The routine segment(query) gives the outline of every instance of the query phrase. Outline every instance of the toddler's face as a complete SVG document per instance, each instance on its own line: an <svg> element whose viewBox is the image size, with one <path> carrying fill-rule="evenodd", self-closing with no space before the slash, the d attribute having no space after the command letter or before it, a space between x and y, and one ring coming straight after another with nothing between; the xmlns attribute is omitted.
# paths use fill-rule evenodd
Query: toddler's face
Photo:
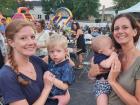
<svg viewBox="0 0 140 105"><path fill-rule="evenodd" d="M58 45L58 46L55 47L50 49L49 52L49 54L52 60L57 64L65 60L65 58L67 54L67 49L65 49Z"/></svg>

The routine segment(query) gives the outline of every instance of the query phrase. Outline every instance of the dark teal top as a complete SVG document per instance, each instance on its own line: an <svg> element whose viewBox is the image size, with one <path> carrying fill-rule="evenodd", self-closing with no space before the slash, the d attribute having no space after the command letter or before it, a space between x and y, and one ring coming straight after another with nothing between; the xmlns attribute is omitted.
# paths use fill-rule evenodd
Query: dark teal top
<svg viewBox="0 0 140 105"><path fill-rule="evenodd" d="M37 75L37 79L35 80L33 80L29 78L23 74L18 74L21 76L25 79L31 81L27 86L24 86L20 84L17 80L17 75L12 69L12 68L6 65L4 65L0 71L0 90L4 99L4 103L7 104L8 104L15 101L26 99L28 101L29 105L32 105L39 97L40 96L44 86L43 79L43 75L46 70L48 70L48 66L44 61L37 57L33 56L31 58L30 56L30 61L33 65L35 69ZM46 105L57 105L57 100L53 100L49 99L46 101Z"/></svg>

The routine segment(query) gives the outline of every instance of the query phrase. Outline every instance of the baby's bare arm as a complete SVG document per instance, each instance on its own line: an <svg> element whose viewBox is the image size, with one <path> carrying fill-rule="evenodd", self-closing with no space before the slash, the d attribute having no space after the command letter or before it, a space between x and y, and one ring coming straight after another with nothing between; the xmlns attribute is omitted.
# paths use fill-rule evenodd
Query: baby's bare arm
<svg viewBox="0 0 140 105"><path fill-rule="evenodd" d="M63 90L67 90L68 88L68 84L63 82L63 81L60 80L56 78L54 78L53 83L56 87Z"/></svg>
<svg viewBox="0 0 140 105"><path fill-rule="evenodd" d="M107 69L109 69L111 67L113 60L117 57L118 57L116 52L112 52L109 58L105 60L102 61L99 65L104 68Z"/></svg>

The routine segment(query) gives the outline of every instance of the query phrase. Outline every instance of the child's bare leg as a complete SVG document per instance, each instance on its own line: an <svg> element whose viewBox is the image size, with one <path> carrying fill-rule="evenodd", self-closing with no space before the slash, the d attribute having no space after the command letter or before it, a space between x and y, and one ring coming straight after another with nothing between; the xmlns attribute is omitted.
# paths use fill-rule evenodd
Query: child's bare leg
<svg viewBox="0 0 140 105"><path fill-rule="evenodd" d="M108 96L105 94L101 94L101 95L97 97L97 105L108 105Z"/></svg>
<svg viewBox="0 0 140 105"><path fill-rule="evenodd" d="M58 100L58 105L68 105L64 103L63 103Z"/></svg>
<svg viewBox="0 0 140 105"><path fill-rule="evenodd" d="M83 58L83 54L82 53L78 55L79 63L79 68L81 66L82 67Z"/></svg>

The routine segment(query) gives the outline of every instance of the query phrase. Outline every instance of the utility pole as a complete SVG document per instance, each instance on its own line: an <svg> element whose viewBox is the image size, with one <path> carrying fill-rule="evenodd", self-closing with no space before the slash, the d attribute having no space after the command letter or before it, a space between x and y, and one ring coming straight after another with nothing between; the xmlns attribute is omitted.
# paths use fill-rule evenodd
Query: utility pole
<svg viewBox="0 0 140 105"><path fill-rule="evenodd" d="M105 5L103 5L102 13L101 22L105 21L104 20L104 15L105 9Z"/></svg>

